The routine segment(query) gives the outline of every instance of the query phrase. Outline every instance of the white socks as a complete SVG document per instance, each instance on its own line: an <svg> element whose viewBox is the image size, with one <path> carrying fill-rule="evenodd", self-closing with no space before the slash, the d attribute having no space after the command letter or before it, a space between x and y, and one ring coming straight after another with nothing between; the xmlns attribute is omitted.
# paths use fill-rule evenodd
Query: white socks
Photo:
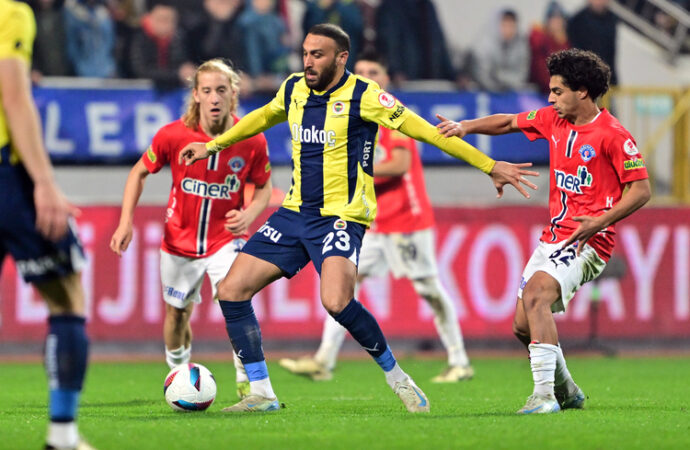
<svg viewBox="0 0 690 450"><path fill-rule="evenodd" d="M79 436L76 423L75 421L66 423L50 422L48 427L47 444L57 448L76 448L79 442Z"/></svg>
<svg viewBox="0 0 690 450"><path fill-rule="evenodd" d="M262 396L271 399L275 399L276 395L273 390L269 377L260 380L256 381L250 381L250 393Z"/></svg>
<svg viewBox="0 0 690 450"><path fill-rule="evenodd" d="M323 365L330 370L334 370L336 363L338 354L347 332L347 330L341 325L329 314L324 321L324 327L320 345L314 357L315 360Z"/></svg>
<svg viewBox="0 0 690 450"><path fill-rule="evenodd" d="M185 364L190 362L191 356L191 345L186 348L183 346L173 350L169 350L166 346L165 352L166 358L166 362L171 369L181 364Z"/></svg>
<svg viewBox="0 0 690 450"><path fill-rule="evenodd" d="M387 383L393 390L396 382L401 382L405 381L409 377L400 367L396 361L395 367L389 371L384 373Z"/></svg>
<svg viewBox="0 0 690 450"><path fill-rule="evenodd" d="M413 280L413 285L417 293L426 300L431 307L434 313L434 323L441 340L448 353L448 364L451 366L469 366L470 362L465 349L455 306L450 296L442 285L438 276L421 279Z"/></svg>
<svg viewBox="0 0 690 450"><path fill-rule="evenodd" d="M566 364L560 344L557 347L557 361L555 373L555 386L563 386L568 394L572 395L576 393L578 388L574 382Z"/></svg>
<svg viewBox="0 0 690 450"><path fill-rule="evenodd" d="M545 397L554 397L554 384L557 361L557 355L560 347L550 344L532 343L528 345L530 356L530 360L534 383L534 390L533 394Z"/></svg>
<svg viewBox="0 0 690 450"><path fill-rule="evenodd" d="M236 371L236 383L246 382L248 379L244 366L242 362L235 352L233 350L233 360Z"/></svg>

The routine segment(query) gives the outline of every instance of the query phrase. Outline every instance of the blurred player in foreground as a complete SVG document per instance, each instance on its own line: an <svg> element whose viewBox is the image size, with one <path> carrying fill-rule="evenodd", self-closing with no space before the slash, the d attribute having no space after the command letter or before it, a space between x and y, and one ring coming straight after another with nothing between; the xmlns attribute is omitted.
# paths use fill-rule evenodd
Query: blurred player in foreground
<svg viewBox="0 0 690 450"><path fill-rule="evenodd" d="M380 127L374 160L375 189L378 209L376 218L363 240L358 270L358 284L355 289L355 293L359 292L360 283L369 276L386 276L389 271L397 278L404 277L411 281L416 292L430 304L434 314L434 321L441 340L448 353L448 367L440 374L432 379L433 382L455 382L471 378L474 373L465 350L454 303L440 281L436 261L434 238L434 220L433 211L426 190L423 170L415 141L396 130ZM324 328L320 347L313 357L294 359L285 358L280 360L280 365L294 373L307 376L315 380L330 380L338 355L347 331L329 315L324 322ZM387 89L389 78L386 65L376 53L362 54L354 67L355 74L376 82L383 90Z"/></svg>
<svg viewBox="0 0 690 450"><path fill-rule="evenodd" d="M251 385L251 395L223 411L269 411L281 408L270 382L262 348L261 332L250 301L255 293L280 277L292 277L312 260L321 278L320 290L322 305L376 361L384 372L386 381L410 412L429 412L429 403L425 395L397 363L375 318L354 297L359 252L364 232L376 216L376 200L373 184L373 154L379 124L398 129L416 139L435 144L455 157L462 158L490 175L499 193L508 182L527 195L520 182L536 187L522 176L534 173L523 169L530 164L512 164L494 161L460 139L441 137L434 127L411 111L371 81L351 74L345 70L350 48L349 36L337 25L319 24L311 28L303 43L304 72L289 76L270 103L248 114L229 131L211 142L190 144L180 152L179 159L189 164L216 154L229 145L247 138L281 122L288 121L292 135L292 185L280 209L253 235L219 285L218 296L233 347L244 363Z"/></svg>
<svg viewBox="0 0 690 450"><path fill-rule="evenodd" d="M206 62L198 68L193 78L188 108L182 118L161 128L154 137L151 145L131 170L125 186L120 222L111 239L110 248L120 256L132 240L134 211L149 173L156 173L167 164L171 166L173 180L165 220L165 228L160 255L161 280L166 308L163 332L164 336L166 361L171 368L190 361L192 332L189 320L195 303L201 303L200 293L205 274L209 277L215 298L217 283L225 277L228 268L246 242L249 226L266 207L271 195L270 167L266 140L262 133L228 147L225 151L210 158L207 163L190 166L179 163L177 156L180 150L191 142L208 141L232 128L239 119L235 114L238 106L239 75L222 60L214 59ZM239 396L245 396L249 390L248 380L241 361L234 355ZM244 209L244 189L246 181L252 181L256 186L251 203Z"/></svg>
<svg viewBox="0 0 690 450"><path fill-rule="evenodd" d="M31 56L36 30L36 23L30 8L25 4L7 0L0 0L0 95L2 106L0 110L0 190L4 199L0 203L0 264L8 252L15 260L17 269L26 282L32 283L47 303L49 314L48 322L49 328L45 346L45 364L48 380L50 420L46 443L48 449L92 448L80 439L76 422L78 406L88 361L88 340L85 330L85 315L84 292L81 282L81 271L85 263L83 250L77 236L72 215L78 211L68 203L55 182L52 167L41 138L40 120L32 97L29 76Z"/></svg>
<svg viewBox="0 0 690 450"><path fill-rule="evenodd" d="M558 334L552 312L563 312L579 287L601 274L610 257L614 244L614 224L643 206L650 198L650 186L644 161L631 135L607 110L598 108L596 101L608 90L611 70L595 53L574 49L552 53L546 61L550 76L549 106L534 111L517 114L499 114L457 123L440 116L439 132L446 136L462 137L470 133L496 135L521 131L531 140L546 139L550 142L550 192L549 199L550 223L544 229L538 246L525 267L519 289L513 328L515 335L528 347L534 383L534 391L518 414L550 413L569 408L584 408L585 396L570 375L558 341Z"/></svg>

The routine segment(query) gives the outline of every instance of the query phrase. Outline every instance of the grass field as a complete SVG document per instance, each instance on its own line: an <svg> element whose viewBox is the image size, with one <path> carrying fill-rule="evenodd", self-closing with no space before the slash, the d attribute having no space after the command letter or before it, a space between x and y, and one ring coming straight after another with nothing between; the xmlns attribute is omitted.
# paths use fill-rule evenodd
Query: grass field
<svg viewBox="0 0 690 450"><path fill-rule="evenodd" d="M618 359L570 357L570 370L589 398L585 409L543 416L515 416L514 411L521 407L533 388L527 359L475 359L476 378L470 381L451 385L436 385L427 381L444 367L442 361L402 360L401 364L427 394L432 405L429 415L410 415L385 383L379 370L372 361L342 361L332 382L317 383L288 374L275 364L269 366L274 387L286 409L274 413L229 415L220 412L221 408L236 401L232 363L199 360L215 374L219 390L217 400L208 411L200 413L175 413L164 402L162 386L167 369L163 363L95 363L90 368L80 416L80 428L91 444L100 449L166 449L349 448L353 449L428 448L560 448L645 448L690 448L690 414L687 406L690 358ZM0 403L0 449L42 448L46 424L45 401L47 397L44 372L40 364L5 363L0 366L0 385L3 391Z"/></svg>

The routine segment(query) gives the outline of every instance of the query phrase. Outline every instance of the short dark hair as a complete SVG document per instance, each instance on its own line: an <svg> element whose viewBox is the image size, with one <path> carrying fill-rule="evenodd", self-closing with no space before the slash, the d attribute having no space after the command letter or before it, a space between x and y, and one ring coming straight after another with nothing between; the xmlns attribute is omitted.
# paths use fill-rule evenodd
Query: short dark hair
<svg viewBox="0 0 690 450"><path fill-rule="evenodd" d="M356 59L356 61L365 61L374 62L380 65L388 72L388 66L387 62L384 57L373 48L369 47L360 53Z"/></svg>
<svg viewBox="0 0 690 450"><path fill-rule="evenodd" d="M350 52L350 39L348 35L340 26L329 23L323 23L312 26L307 33L309 34L325 36L335 41L336 45L336 49L338 53L346 51Z"/></svg>
<svg viewBox="0 0 690 450"><path fill-rule="evenodd" d="M514 9L507 8L502 11L500 16L502 20L508 19L517 22L518 19L517 14Z"/></svg>
<svg viewBox="0 0 690 450"><path fill-rule="evenodd" d="M569 49L556 52L547 57L546 63L550 76L561 76L566 86L572 90L577 90L584 87L588 91L588 96L593 100L597 99L608 91L611 75L611 69L599 56L592 52L579 49Z"/></svg>

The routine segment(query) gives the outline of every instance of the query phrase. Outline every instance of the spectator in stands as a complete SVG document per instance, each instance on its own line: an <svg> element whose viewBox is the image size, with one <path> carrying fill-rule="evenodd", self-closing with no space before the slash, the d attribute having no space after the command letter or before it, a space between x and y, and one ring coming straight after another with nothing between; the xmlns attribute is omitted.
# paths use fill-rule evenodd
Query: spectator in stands
<svg viewBox="0 0 690 450"><path fill-rule="evenodd" d="M565 12L558 2L552 0L547 7L544 23L535 25L532 29L529 38L529 42L531 57L529 81L535 84L541 92L549 92L549 86L550 76L544 62L549 55L557 51L566 49L570 47L567 36L567 21Z"/></svg>
<svg viewBox="0 0 690 450"><path fill-rule="evenodd" d="M617 73L615 61L616 53L617 18L609 9L610 0L588 0L587 6L574 15L568 22L567 29L568 38L572 47L592 51L602 58L611 67L611 85L618 85Z"/></svg>
<svg viewBox="0 0 690 450"><path fill-rule="evenodd" d="M286 25L283 21L275 12L275 0L252 0L241 15L239 21L243 36L246 59L246 71L254 80L255 89L275 92L288 71L287 58L289 51L287 30Z"/></svg>
<svg viewBox="0 0 690 450"><path fill-rule="evenodd" d="M117 76L114 53L115 39L115 31L112 19L102 0L66 0L64 8L65 18L65 30L67 54L77 76L106 78Z"/></svg>
<svg viewBox="0 0 690 450"><path fill-rule="evenodd" d="M451 63L444 36L433 2L429 0L382 0L378 10L376 19L377 39L377 48L389 63L389 71L394 84L398 86L407 79L445 79L454 80L457 74Z"/></svg>
<svg viewBox="0 0 690 450"><path fill-rule="evenodd" d="M529 46L527 40L519 31L517 13L511 9L505 9L500 13L499 18L498 32L492 36L483 36L477 47L473 50L471 59L470 70L475 81L482 89L494 92L500 92L524 89L527 85L530 62Z"/></svg>
<svg viewBox="0 0 690 450"><path fill-rule="evenodd" d="M42 76L70 76L73 72L67 54L65 46L66 35L63 10L64 0L37 0L30 3L34 11L37 27L32 63L32 78L33 82L39 82Z"/></svg>
<svg viewBox="0 0 690 450"><path fill-rule="evenodd" d="M239 17L243 10L243 0L203 0L203 19L194 27L190 30L188 35L192 59L197 64L215 58L223 58L231 60L234 67L243 71L246 70L242 30L239 25Z"/></svg>
<svg viewBox="0 0 690 450"><path fill-rule="evenodd" d="M141 21L141 29L136 32L130 45L130 63L133 77L152 79L158 88L167 89L184 85L194 73L195 69L188 56L184 34L178 26L178 19L177 10L171 4L162 2L153 6L149 13L144 16Z"/></svg>
<svg viewBox="0 0 690 450"><path fill-rule="evenodd" d="M302 26L304 34L313 26L322 23L330 23L338 25L350 36L350 55L358 55L362 48L364 23L361 11L355 0L306 0L306 9L303 18ZM346 68L352 72L354 63L354 58L350 58L346 64Z"/></svg>
<svg viewBox="0 0 690 450"><path fill-rule="evenodd" d="M132 73L129 60L130 44L133 36L140 26L141 17L147 12L145 0L107 0L107 5L114 22L115 28L116 40L114 53L120 76L125 78L132 77Z"/></svg>

